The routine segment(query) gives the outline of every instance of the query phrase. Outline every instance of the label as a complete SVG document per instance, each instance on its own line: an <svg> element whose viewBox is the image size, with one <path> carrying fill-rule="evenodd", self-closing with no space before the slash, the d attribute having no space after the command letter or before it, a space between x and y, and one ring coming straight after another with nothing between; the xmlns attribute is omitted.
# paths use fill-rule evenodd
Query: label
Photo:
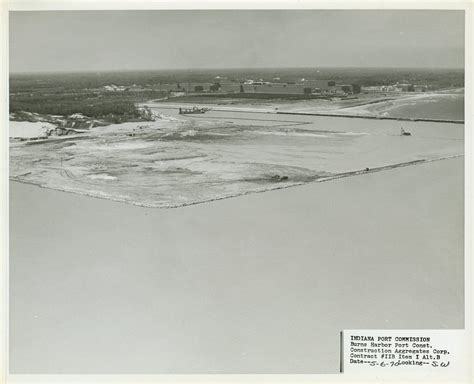
<svg viewBox="0 0 474 384"><path fill-rule="evenodd" d="M368 373L373 371L378 374L382 372L420 372L439 373L443 376L447 373L459 372L465 369L466 353L465 332L461 330L346 330L341 333L341 373Z"/></svg>

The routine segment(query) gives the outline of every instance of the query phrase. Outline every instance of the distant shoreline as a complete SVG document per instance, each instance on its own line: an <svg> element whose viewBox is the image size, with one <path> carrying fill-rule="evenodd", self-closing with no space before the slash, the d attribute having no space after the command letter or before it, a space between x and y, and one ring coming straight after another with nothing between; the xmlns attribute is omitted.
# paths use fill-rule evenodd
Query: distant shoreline
<svg viewBox="0 0 474 384"><path fill-rule="evenodd" d="M353 97L339 99L313 98L308 98L279 95L272 95L272 98L267 98L267 95L237 94L190 94L158 100L151 100L141 105L149 105L155 103L162 103L163 107L167 104L176 108L182 106L179 104L191 105L206 105L217 111L234 112L255 112L294 115L359 118L402 121L415 121L465 124L464 115L460 113L435 113L431 111L418 114L411 111L404 113L391 114L391 110L397 110L403 107L420 103L421 111L428 102L440 100L445 96L449 98L454 97L463 97L465 88L457 88L427 92L383 93L362 93Z"/></svg>

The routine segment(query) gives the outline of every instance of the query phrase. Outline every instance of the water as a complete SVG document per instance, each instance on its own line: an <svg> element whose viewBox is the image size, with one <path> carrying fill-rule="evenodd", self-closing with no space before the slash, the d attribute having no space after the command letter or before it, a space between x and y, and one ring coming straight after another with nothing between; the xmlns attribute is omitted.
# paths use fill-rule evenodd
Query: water
<svg viewBox="0 0 474 384"><path fill-rule="evenodd" d="M401 101L400 105L396 105L387 111L387 115L392 117L415 118L446 119L444 120L464 120L464 94L455 93L453 94L435 94L429 97L416 99L405 103L406 102Z"/></svg>

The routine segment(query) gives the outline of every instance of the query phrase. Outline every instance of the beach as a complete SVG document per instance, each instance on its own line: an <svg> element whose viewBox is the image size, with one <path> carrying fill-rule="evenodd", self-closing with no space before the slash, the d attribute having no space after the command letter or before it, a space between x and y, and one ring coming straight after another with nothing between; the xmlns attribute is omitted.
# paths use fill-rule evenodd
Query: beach
<svg viewBox="0 0 474 384"><path fill-rule="evenodd" d="M464 328L464 169L462 156L328 181L312 183L172 209L152 209L10 181L10 368L12 373L151 374L172 373L339 373L339 332L345 329L454 329ZM450 134L436 126L430 139L433 144ZM429 126L417 125L417 133L425 137ZM460 146L453 140L448 152L457 152ZM363 126L364 132L371 131L371 123Z"/></svg>

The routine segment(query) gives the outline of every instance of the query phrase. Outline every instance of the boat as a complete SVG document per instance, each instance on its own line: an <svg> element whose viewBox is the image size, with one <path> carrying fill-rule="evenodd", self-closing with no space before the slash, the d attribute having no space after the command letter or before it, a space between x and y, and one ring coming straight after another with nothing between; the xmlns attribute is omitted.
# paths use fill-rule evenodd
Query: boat
<svg viewBox="0 0 474 384"><path fill-rule="evenodd" d="M411 136L411 133L404 130L403 126L401 129L401 136Z"/></svg>
<svg viewBox="0 0 474 384"><path fill-rule="evenodd" d="M195 106L192 108L179 107L179 114L202 114L206 112L210 111L210 108L205 108L203 107L199 108Z"/></svg>

